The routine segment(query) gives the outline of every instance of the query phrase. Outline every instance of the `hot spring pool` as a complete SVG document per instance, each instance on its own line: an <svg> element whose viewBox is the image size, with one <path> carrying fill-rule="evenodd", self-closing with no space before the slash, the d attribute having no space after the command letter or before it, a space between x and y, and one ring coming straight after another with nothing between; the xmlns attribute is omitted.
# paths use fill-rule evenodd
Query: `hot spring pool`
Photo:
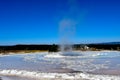
<svg viewBox="0 0 120 80"><path fill-rule="evenodd" d="M118 51L75 51L77 52L72 52L78 55L76 56L62 55L61 52L52 53L44 52L39 53L21 54L2 55L0 57L0 75L2 79L3 80L42 80L47 78L49 80L58 80L56 79L62 80L66 79L71 80L75 79L76 80L120 80L120 52Z"/></svg>

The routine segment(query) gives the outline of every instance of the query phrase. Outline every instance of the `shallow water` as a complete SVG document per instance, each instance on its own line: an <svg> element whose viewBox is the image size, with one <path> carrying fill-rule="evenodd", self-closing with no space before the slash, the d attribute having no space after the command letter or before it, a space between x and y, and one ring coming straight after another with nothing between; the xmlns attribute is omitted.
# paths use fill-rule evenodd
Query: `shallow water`
<svg viewBox="0 0 120 80"><path fill-rule="evenodd" d="M80 75L79 75L80 79L87 79L85 78L83 78L83 74L82 73L82 77L80 77L82 72L87 76L88 74L94 76L92 77L96 77L96 75L102 76L107 75L109 75L113 77L115 76L119 77L120 75L120 52L118 51L82 51L77 52L73 52L73 53L77 53L77 56L69 56L68 53L66 57L66 55L61 55L61 53L60 52L54 53L42 52L44 53L22 54L14 54L10 55L0 56L0 75L2 76L3 80L32 80L32 78L28 79L28 78L24 78L26 77L25 75L27 74L24 74L24 77L21 76L21 77L18 76L23 75L24 71L25 73L29 72L34 72L35 76L36 75L40 73L45 73L45 75L49 75L46 73L51 73L51 74L55 73L54 77L57 75L61 74L65 74L70 73L72 76L73 74L73 73L77 72L76 76L77 75L80 74ZM92 79L88 78L88 80L95 80L93 79ZM22 74L16 74L21 72L22 72ZM103 80L107 80L107 78L105 79L100 79ZM8 77L8 74L12 74L10 75ZM38 75L41 76L41 75L42 74ZM14 71L15 69L15 73ZM14 76L13 74L14 72ZM27 76L28 77L28 73ZM75 73L74 76L75 77ZM117 80L117 78L115 79ZM34 78L33 80L35 80ZM8 70L10 71L7 71ZM33 73L32 74L33 76Z"/></svg>

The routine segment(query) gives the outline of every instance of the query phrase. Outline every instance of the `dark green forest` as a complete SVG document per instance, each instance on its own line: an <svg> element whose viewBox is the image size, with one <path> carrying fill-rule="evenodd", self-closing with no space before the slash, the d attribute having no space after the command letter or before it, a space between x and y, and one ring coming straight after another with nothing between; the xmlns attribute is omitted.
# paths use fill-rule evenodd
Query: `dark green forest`
<svg viewBox="0 0 120 80"><path fill-rule="evenodd" d="M31 51L29 50L38 51L44 51L55 52L59 51L59 45L57 44L53 44L51 45L20 45L6 46L0 46L0 53L16 52L23 51ZM120 43L115 43L111 42L113 43L106 43L92 44L74 44L73 46L73 50L90 50L94 51L101 50L120 50Z"/></svg>

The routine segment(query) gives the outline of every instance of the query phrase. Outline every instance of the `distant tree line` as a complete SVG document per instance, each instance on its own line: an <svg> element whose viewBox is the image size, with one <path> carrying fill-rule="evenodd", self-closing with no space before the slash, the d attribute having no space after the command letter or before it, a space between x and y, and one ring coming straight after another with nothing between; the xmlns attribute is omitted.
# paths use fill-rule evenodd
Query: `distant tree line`
<svg viewBox="0 0 120 80"><path fill-rule="evenodd" d="M6 53L10 51L13 51L18 50L16 51L24 50L22 51L27 50L25 51L29 50L27 51L32 50L42 50L51 52L55 52L59 51L59 45L55 44L51 44L53 45L21 45L7 46L0 46L0 53ZM73 49L76 50L120 50L120 44L74 44Z"/></svg>
<svg viewBox="0 0 120 80"><path fill-rule="evenodd" d="M75 44L74 47L75 50L120 50L120 44ZM86 46L90 48L86 49Z"/></svg>
<svg viewBox="0 0 120 80"><path fill-rule="evenodd" d="M21 45L7 46L0 46L0 51L1 53L4 52L18 50L16 51L23 50L40 50L52 52L56 52L58 49L58 45L52 44L54 45Z"/></svg>
<svg viewBox="0 0 120 80"><path fill-rule="evenodd" d="M88 46L93 48L106 50L120 50L120 44L89 44Z"/></svg>

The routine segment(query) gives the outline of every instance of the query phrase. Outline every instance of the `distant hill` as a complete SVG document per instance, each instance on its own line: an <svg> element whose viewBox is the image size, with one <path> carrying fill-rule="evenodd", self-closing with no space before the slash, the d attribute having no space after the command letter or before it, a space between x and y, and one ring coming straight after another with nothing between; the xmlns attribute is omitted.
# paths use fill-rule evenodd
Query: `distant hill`
<svg viewBox="0 0 120 80"><path fill-rule="evenodd" d="M119 45L120 43L120 42L106 42L102 43L93 43L96 44L105 44L108 45L106 44L111 45Z"/></svg>
<svg viewBox="0 0 120 80"><path fill-rule="evenodd" d="M105 43L108 44L120 44L120 42L107 42L109 43Z"/></svg>

